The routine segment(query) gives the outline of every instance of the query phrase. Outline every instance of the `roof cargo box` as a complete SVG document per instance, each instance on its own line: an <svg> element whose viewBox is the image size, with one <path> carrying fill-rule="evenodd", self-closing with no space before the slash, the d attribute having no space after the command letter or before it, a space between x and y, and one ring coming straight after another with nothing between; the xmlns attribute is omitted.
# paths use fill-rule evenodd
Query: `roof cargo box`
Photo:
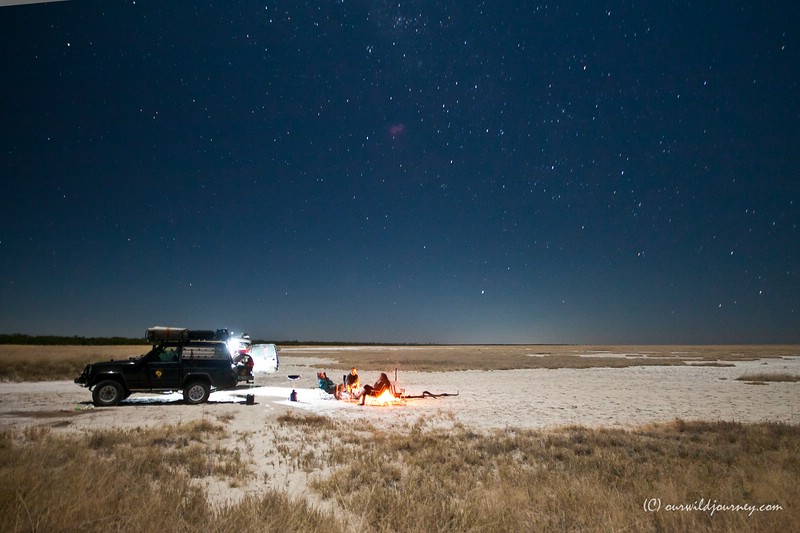
<svg viewBox="0 0 800 533"><path fill-rule="evenodd" d="M215 337L215 332L210 330L190 330L188 333L188 340L222 340Z"/></svg>
<svg viewBox="0 0 800 533"><path fill-rule="evenodd" d="M147 328L145 337L149 343L158 343L172 341L188 341L189 337L189 330L185 328L166 327L157 327Z"/></svg>

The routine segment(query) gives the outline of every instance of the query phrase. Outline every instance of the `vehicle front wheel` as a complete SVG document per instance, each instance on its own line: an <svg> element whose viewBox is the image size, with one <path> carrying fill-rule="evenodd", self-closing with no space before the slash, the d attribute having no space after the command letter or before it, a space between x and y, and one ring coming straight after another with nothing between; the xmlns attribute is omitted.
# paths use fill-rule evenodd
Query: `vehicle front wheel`
<svg viewBox="0 0 800 533"><path fill-rule="evenodd" d="M205 402L208 400L210 393L210 388L208 384L196 381L188 384L184 389L183 394L185 402L191 404L200 404Z"/></svg>
<svg viewBox="0 0 800 533"><path fill-rule="evenodd" d="M94 405L100 407L117 405L123 398L125 392L122 386L119 382L112 380L107 380L101 382L94 387L92 395Z"/></svg>

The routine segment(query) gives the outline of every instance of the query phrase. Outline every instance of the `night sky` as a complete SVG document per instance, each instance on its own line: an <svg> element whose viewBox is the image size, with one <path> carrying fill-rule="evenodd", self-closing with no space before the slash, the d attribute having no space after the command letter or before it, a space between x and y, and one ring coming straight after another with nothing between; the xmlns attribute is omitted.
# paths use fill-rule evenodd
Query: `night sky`
<svg viewBox="0 0 800 533"><path fill-rule="evenodd" d="M800 343L800 3L687 1L561 2L438 0L348 0L233 2L74 1L0 7L0 177L0 333L140 337L148 326L225 327L263 339L446 343Z"/></svg>

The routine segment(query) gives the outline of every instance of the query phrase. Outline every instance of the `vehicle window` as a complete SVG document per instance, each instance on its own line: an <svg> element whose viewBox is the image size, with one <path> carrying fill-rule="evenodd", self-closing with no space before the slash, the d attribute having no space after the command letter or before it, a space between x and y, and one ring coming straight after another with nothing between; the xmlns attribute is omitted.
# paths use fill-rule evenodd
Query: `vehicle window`
<svg viewBox="0 0 800 533"><path fill-rule="evenodd" d="M215 357L223 359L230 359L231 357L230 351L228 350L227 345L223 344L218 344L215 348Z"/></svg>
<svg viewBox="0 0 800 533"><path fill-rule="evenodd" d="M164 346L158 350L154 351L153 355L150 359L151 361L162 362L177 362L179 358L179 347L175 346Z"/></svg>

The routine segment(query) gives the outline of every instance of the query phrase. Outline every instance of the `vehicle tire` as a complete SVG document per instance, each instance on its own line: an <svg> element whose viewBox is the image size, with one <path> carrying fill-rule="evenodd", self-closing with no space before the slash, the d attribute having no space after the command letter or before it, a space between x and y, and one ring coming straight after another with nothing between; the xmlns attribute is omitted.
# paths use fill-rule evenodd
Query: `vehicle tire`
<svg viewBox="0 0 800 533"><path fill-rule="evenodd" d="M195 381L186 385L183 392L184 400L186 403L193 404L200 404L205 402L208 400L210 393L210 388L208 384L200 381Z"/></svg>
<svg viewBox="0 0 800 533"><path fill-rule="evenodd" d="M96 385L93 390L92 395L94 405L98 407L111 406L117 405L123 398L125 392L122 386L118 381L112 380L105 380Z"/></svg>

